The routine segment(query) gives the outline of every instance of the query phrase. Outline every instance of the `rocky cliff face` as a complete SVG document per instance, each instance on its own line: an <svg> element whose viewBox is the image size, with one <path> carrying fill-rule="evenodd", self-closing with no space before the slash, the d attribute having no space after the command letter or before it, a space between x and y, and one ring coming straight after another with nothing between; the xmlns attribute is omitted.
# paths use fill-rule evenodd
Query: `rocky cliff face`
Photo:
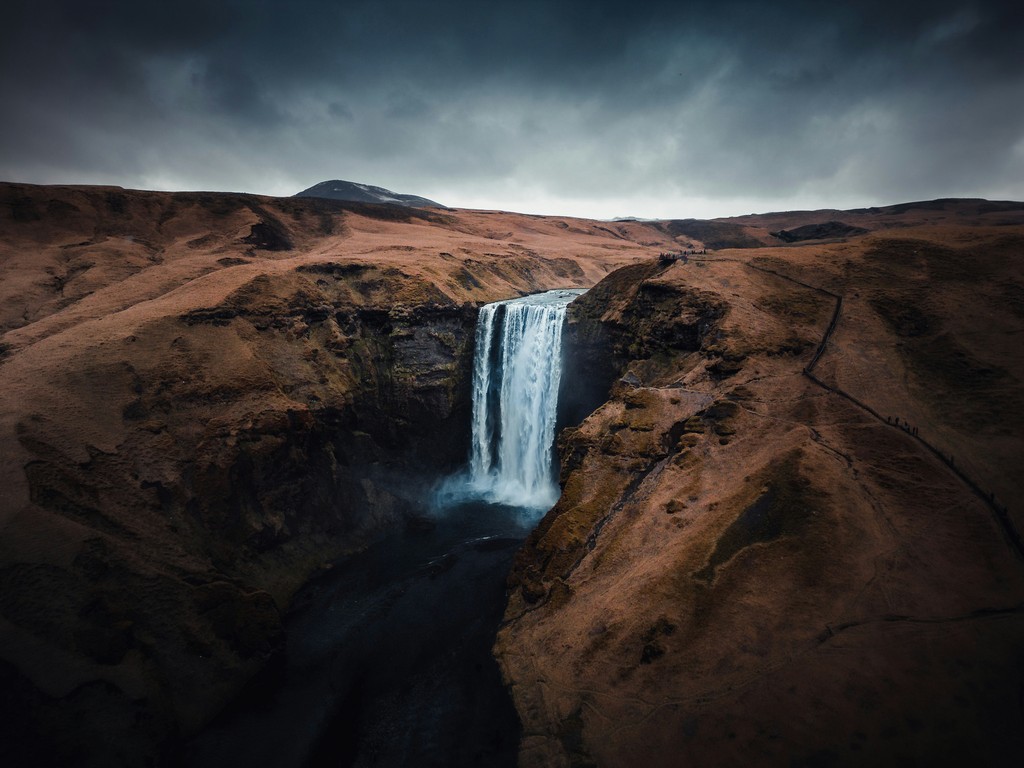
<svg viewBox="0 0 1024 768"><path fill-rule="evenodd" d="M435 212L319 200L0 185L0 682L4 687L0 755L5 763L131 765L173 758L174 743L195 732L275 656L290 596L313 572L408 515L424 485L465 456L468 366L477 305L547 288L598 286L572 307L566 337L572 381L561 440L563 496L516 558L506 618L496 649L524 724L523 764L674 765L681 753L695 764L1000 761L1022 741L1018 711L1024 582L1012 532L1022 529L1019 462L1022 450L1020 207L970 205L960 219L952 202L894 210L781 214L724 222L744 249L662 264L656 254L705 244L701 229L464 211ZM844 243L768 249L769 232L839 219L873 231Z"/></svg>
<svg viewBox="0 0 1024 768"><path fill-rule="evenodd" d="M916 231L913 238L816 249L735 251L668 265L637 265L617 271L573 305L567 333L577 369L612 384L596 411L560 436L563 494L515 558L504 625L495 648L524 724L520 765L567 766L811 764L856 765L905 761L1014 763L1024 734L1018 698L1024 642L1024 574L1014 511L977 488L963 472L990 484L1007 480L997 467L1021 448L989 417L1019 411L994 397L1024 398L1020 357L997 352L1020 329L1020 315L998 295L1021 279L999 231ZM982 344L961 308L971 293L989 296L988 336ZM913 290L917 280L928 281L927 299ZM958 362L984 374L966 376Z"/></svg>
<svg viewBox="0 0 1024 768"><path fill-rule="evenodd" d="M642 250L590 228L579 231L589 257L538 249L561 228L541 219L529 218L530 231L514 237L507 219L323 201L4 185L0 190L3 349L0 365L0 480L0 674L6 691L2 747L11 764L68 761L136 765L173 754L174 744L203 725L279 651L283 616L293 592L322 566L414 514L431 482L461 464L467 452L469 372L477 304L523 292L585 284Z"/></svg>
<svg viewBox="0 0 1024 768"><path fill-rule="evenodd" d="M291 594L314 569L411 513L417 493L464 458L469 364L475 313L472 307L415 305L389 309L352 306L332 291L335 281L319 268L276 281L273 296L260 278L244 284L221 304L141 326L115 343L103 362L81 369L50 368L51 384L84 400L74 404L109 435L105 444L71 443L51 402L28 402L17 425L29 500L45 521L72 529L56 535L76 544L63 562L8 564L3 570L3 617L20 633L67 659L66 665L31 670L42 691L33 698L43 721L39 742L51 723L81 720L82 733L66 734L70 744L101 726L130 763L152 745L173 738L169 723L189 732L214 714L241 679L260 669L281 643L281 610ZM28 688L27 676L8 668L8 681ZM123 724L110 729L111 711L123 713ZM134 717L144 717L150 728L137 731ZM170 710L152 716L153 703ZM55 588L62 595L58 605L50 601ZM22 528L24 537L43 533Z"/></svg>

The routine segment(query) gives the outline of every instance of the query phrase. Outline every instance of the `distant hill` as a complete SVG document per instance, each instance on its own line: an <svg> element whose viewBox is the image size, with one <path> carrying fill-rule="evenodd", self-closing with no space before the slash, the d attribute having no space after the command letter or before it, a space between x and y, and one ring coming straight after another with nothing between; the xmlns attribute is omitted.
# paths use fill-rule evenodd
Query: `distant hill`
<svg viewBox="0 0 1024 768"><path fill-rule="evenodd" d="M341 180L329 180L317 184L296 194L295 197L306 197L321 198L368 203L383 203L418 208L446 208L446 206L431 200L418 196L393 192L385 188Z"/></svg>
<svg viewBox="0 0 1024 768"><path fill-rule="evenodd" d="M868 233L869 230L861 227L852 226L840 221L832 220L819 224L810 224L787 230L780 230L776 232L770 232L771 236L775 237L787 243L792 243L807 240L818 240L832 238L840 238Z"/></svg>

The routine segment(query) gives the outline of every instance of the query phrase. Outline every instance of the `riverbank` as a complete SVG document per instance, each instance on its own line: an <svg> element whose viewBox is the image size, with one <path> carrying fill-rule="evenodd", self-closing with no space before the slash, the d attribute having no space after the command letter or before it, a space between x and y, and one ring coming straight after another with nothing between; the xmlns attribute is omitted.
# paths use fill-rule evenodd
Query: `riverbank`
<svg viewBox="0 0 1024 768"><path fill-rule="evenodd" d="M505 581L511 559L534 521L516 508L475 503L435 513L430 525L417 525L385 537L363 552L342 560L299 592L286 622L286 650L274 674L246 693L206 730L182 749L181 764L200 767L240 763L249 766L403 766L408 765L515 766L520 724L490 649L505 605Z"/></svg>

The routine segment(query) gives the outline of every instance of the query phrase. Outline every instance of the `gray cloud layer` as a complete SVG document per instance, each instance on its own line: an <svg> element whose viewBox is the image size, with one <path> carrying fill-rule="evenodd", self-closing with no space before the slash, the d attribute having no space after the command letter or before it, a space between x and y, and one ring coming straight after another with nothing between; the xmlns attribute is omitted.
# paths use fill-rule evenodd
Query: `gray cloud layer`
<svg viewBox="0 0 1024 768"><path fill-rule="evenodd" d="M615 4L595 2L332 2L328 0L205 2L15 0L0 31L0 178L48 183L82 182L169 189L206 188L288 194L328 177L350 178L461 205L596 215L708 215L794 207L869 204L942 196L1024 197L1024 14L1015 2L863 2L831 5L793 0L771 4L731 1Z"/></svg>

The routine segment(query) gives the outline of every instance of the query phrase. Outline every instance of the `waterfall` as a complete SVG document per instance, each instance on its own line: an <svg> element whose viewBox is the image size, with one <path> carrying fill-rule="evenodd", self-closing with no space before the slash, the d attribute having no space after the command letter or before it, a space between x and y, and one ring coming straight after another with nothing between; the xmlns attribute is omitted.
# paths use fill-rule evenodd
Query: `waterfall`
<svg viewBox="0 0 1024 768"><path fill-rule="evenodd" d="M553 505L559 494L553 466L553 446L561 372L561 337L567 304L584 291L578 290L558 290L485 305L481 308L476 330L472 391L471 447L469 461L469 486L472 494L487 501L533 509L545 509Z"/></svg>

